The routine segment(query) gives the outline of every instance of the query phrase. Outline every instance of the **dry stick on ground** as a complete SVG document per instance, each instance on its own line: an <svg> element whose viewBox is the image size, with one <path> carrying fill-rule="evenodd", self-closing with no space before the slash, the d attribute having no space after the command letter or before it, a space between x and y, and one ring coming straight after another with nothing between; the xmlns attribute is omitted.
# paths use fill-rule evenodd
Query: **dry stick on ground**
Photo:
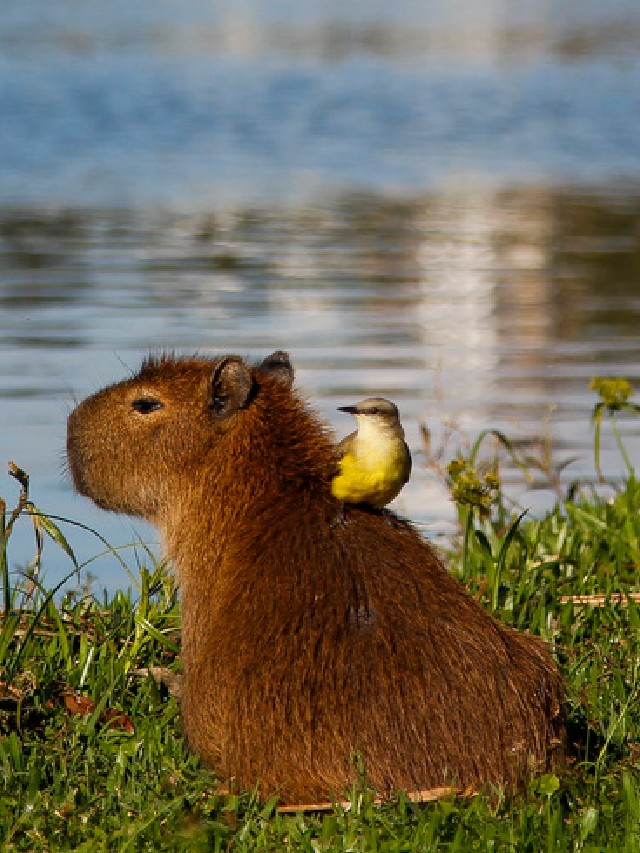
<svg viewBox="0 0 640 853"><path fill-rule="evenodd" d="M640 602L640 593L629 592L629 593L596 594L590 595L569 595L561 596L559 600L561 604L572 603L576 605L589 605L595 607L601 607L609 603L623 605L627 605L630 600L636 603Z"/></svg>
<svg viewBox="0 0 640 853"><path fill-rule="evenodd" d="M448 786L407 792L404 795L413 803L425 803L447 798L460 797L469 797L476 794L472 789L460 789ZM311 804L286 804L277 807L276 811L283 814L301 812L312 812L331 811L335 805L347 810L354 804L350 801L342 801L335 803L327 802ZM383 805L391 798L376 797L372 801L374 805Z"/></svg>

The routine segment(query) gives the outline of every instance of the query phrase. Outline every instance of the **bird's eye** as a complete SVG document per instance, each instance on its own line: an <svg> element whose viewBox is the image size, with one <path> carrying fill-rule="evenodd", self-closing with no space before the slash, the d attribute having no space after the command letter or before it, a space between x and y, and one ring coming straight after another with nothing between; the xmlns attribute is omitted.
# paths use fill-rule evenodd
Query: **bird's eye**
<svg viewBox="0 0 640 853"><path fill-rule="evenodd" d="M152 398L140 398L133 401L131 405L135 411L141 414L148 414L161 408L163 408L163 403L159 400Z"/></svg>
<svg viewBox="0 0 640 853"><path fill-rule="evenodd" d="M380 410L376 407L374 407L368 410L369 414L375 415L379 413Z"/></svg>

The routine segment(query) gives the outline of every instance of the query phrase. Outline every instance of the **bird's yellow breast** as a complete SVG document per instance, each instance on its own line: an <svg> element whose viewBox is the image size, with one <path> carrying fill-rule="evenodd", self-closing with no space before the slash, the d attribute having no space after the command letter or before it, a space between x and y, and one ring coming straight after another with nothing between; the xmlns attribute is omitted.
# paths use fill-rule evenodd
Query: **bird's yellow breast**
<svg viewBox="0 0 640 853"><path fill-rule="evenodd" d="M365 503L379 509L395 498L402 488L408 475L405 442L399 442L397 447L385 441L380 448L374 444L361 449L359 453L346 453L339 462L339 470L332 482L332 493L338 499L347 503Z"/></svg>

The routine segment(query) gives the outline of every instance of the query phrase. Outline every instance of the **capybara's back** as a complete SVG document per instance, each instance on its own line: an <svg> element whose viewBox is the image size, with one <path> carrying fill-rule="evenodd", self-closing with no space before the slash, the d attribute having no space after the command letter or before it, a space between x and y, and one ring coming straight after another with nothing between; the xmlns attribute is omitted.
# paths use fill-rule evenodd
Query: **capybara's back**
<svg viewBox="0 0 640 853"><path fill-rule="evenodd" d="M433 551L410 524L392 516L351 506L344 521L329 488L335 460L331 437L291 389L292 372L286 354L276 353L255 367L232 355L218 359L161 357L147 361L137 376L105 389L82 403L68 419L68 458L76 487L103 507L144 517L157 525L181 581L183 621L183 722L190 743L223 779L300 802L341 795L355 777L354 756L359 755L371 784L381 792L422 789L447 785L478 788L486 784L514 784L533 771L546 769L563 736L561 679L552 658L539 640L504 627L483 610L446 571Z"/></svg>

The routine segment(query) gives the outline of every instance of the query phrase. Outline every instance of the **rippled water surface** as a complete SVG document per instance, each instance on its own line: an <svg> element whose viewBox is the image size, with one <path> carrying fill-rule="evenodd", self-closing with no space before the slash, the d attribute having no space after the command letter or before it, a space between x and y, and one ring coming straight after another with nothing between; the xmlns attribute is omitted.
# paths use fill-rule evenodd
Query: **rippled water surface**
<svg viewBox="0 0 640 853"><path fill-rule="evenodd" d="M290 350L301 389L341 436L353 426L335 407L375 393L398 402L415 458L414 476L396 504L435 537L451 530L452 510L436 474L426 467L419 424L431 427L436 449L451 423L472 437L489 425L530 446L548 429L555 441L557 461L576 456L563 481L593 476L589 377L601 374L639 378L640 260L640 9L635 2L437 3L208 3L4 0L0 11L0 463L12 459L31 473L33 497L44 509L92 525L116 544L156 535L143 525L100 512L73 494L62 466L66 414L75 400L134 369L149 349L237 353L258 359L277 347ZM123 579L108 558L91 566L109 587ZM538 512L553 499L548 489L524 493L523 504ZM31 553L25 529L14 544L13 560L22 563ZM632 457L638 454L638 426L632 420L623 426ZM99 549L70 528L67 532L84 558ZM623 470L613 447L607 445L604 462L611 477ZM48 578L58 578L66 564L49 549ZM0 494L13 498L14 485L6 478Z"/></svg>

